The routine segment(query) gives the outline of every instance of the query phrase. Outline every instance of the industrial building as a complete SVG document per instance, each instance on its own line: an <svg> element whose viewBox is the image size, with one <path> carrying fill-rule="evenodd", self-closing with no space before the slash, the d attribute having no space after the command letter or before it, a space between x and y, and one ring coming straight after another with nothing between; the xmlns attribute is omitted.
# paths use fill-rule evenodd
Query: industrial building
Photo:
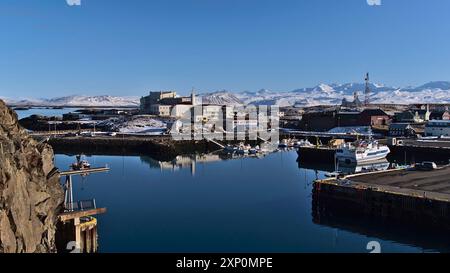
<svg viewBox="0 0 450 273"><path fill-rule="evenodd" d="M151 91L148 96L145 96L140 99L140 110L141 114L146 114L155 115L163 117L168 117L170 116L179 117L196 105L196 98L194 92L191 93L191 96L183 97L177 96L177 93L174 91Z"/></svg>

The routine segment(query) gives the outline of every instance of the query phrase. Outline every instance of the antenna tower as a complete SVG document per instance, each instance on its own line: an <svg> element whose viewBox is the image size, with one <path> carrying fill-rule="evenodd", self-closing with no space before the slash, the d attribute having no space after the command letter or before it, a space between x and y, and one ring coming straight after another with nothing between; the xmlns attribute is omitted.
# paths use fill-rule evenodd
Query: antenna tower
<svg viewBox="0 0 450 273"><path fill-rule="evenodd" d="M365 90L364 95L365 93L365 99L364 103L366 106L370 104L370 97L371 91L369 85L369 73L366 73L365 82Z"/></svg>

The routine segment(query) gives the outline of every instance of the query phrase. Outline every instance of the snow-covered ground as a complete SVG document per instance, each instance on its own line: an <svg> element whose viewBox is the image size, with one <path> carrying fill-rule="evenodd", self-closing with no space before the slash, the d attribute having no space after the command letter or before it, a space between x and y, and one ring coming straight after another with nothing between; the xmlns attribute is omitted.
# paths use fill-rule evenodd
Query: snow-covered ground
<svg viewBox="0 0 450 273"><path fill-rule="evenodd" d="M361 126L357 127L336 127L328 131L328 133L341 134L357 134L368 135L372 134L371 127L369 126Z"/></svg>
<svg viewBox="0 0 450 273"><path fill-rule="evenodd" d="M167 123L161 120L156 119L152 117L144 115L140 115L138 116L134 116L131 118L112 118L98 123L97 126L108 129L110 131L125 133L130 134L161 134L167 130Z"/></svg>

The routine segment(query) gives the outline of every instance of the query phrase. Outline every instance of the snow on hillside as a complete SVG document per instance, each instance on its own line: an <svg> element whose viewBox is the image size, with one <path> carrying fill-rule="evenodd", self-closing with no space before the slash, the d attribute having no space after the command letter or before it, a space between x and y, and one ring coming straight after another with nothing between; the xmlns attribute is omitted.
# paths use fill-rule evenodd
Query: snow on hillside
<svg viewBox="0 0 450 273"><path fill-rule="evenodd" d="M112 107L135 107L139 106L139 97L122 97L105 95L99 96L95 96L74 95L70 96L60 97L49 99L29 99L13 100L9 99L7 104L21 105L44 106L83 106Z"/></svg>
<svg viewBox="0 0 450 273"><path fill-rule="evenodd" d="M219 92L200 94L201 99L201 103L205 104L226 105L241 105L244 103L237 97L233 93L225 91L217 91Z"/></svg>
<svg viewBox="0 0 450 273"><path fill-rule="evenodd" d="M204 93L199 95L199 101L205 104L232 105L246 105L250 104L257 105L301 106L332 105L340 104L343 98L352 101L354 92L359 94L360 100L364 100L364 91L365 87L364 83L354 83L338 84L335 83L331 84L320 84L314 87L297 89L290 91L274 91L263 89L256 91L230 92L226 91L222 91L210 93ZM450 103L450 82L438 81L440 82L430 82L418 87L406 87L402 88L386 86L379 84L370 84L370 88L372 92L371 99L372 103L400 104L423 103ZM95 106L112 107L139 106L139 97L90 96L69 96L51 99L45 99L7 100L8 104L21 105L44 106Z"/></svg>
<svg viewBox="0 0 450 273"><path fill-rule="evenodd" d="M63 97L46 100L51 105L76 106L139 106L139 97L119 97L104 95L102 96L73 96Z"/></svg>
<svg viewBox="0 0 450 273"><path fill-rule="evenodd" d="M284 106L290 106L294 105L301 106L328 105L333 105L340 104L343 98L352 101L354 92L357 92L362 101L364 98L365 83L347 83L345 84L321 84L315 87L298 89L286 92L243 92L235 95L246 104L250 104L259 105L264 104ZM450 82L431 82L415 88L401 88L385 86L380 84L370 84L371 94L371 102L375 103L400 104L423 103L450 103Z"/></svg>

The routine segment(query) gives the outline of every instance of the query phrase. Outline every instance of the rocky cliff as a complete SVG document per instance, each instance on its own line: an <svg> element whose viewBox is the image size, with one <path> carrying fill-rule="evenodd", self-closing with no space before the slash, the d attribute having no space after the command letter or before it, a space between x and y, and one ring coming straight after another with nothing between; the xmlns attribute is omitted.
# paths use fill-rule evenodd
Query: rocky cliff
<svg viewBox="0 0 450 273"><path fill-rule="evenodd" d="M57 215L61 208L63 200L63 192L53 165L53 151L50 146L34 141L18 123L16 114L0 100L0 252L55 252L55 236Z"/></svg>

